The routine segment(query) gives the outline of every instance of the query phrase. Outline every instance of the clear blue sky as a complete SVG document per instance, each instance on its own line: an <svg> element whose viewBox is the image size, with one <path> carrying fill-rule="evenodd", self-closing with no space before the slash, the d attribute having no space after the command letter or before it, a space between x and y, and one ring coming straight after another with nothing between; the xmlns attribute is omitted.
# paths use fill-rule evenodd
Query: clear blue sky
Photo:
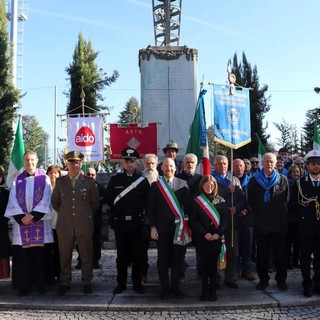
<svg viewBox="0 0 320 320"><path fill-rule="evenodd" d="M265 116L269 124L267 131L272 135L271 139L274 143L279 135L272 122L280 123L283 118L290 124L295 124L299 127L304 123L306 110L319 107L320 97L312 90L316 86L320 86L320 66L319 23L320 1L274 0L263 1L251 0L240 1L236 0L223 1L205 0L182 0L181 44L199 50L198 73L198 84L204 76L204 82L225 83L227 79L227 62L236 51L240 60L243 50L251 64L257 66L261 85L267 84L269 88L271 111ZM131 96L140 97L140 75L138 65L138 50L154 44L154 38L151 0L94 0L90 1L54 0L29 0L28 20L24 24L24 47L23 90L28 93L23 99L23 114L35 115L40 123L50 136L50 154L53 154L54 86L58 87L58 113L65 113L67 100L63 94L70 87L65 69L72 61L72 56L80 30L86 39L92 41L94 50L100 52L96 63L110 75L115 68L121 73L118 81L104 91L106 105L114 107L107 122L116 122L120 113ZM60 137L64 134L58 118L57 127ZM210 108L210 94L207 94L206 108ZM207 124L211 123L210 112L207 112Z"/></svg>

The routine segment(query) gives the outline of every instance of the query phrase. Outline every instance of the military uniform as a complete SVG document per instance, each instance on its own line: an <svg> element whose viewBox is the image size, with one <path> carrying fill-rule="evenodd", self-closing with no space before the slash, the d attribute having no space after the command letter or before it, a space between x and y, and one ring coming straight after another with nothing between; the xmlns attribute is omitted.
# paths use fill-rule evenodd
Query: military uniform
<svg viewBox="0 0 320 320"><path fill-rule="evenodd" d="M143 216L146 206L149 188L149 184L148 180L137 173L129 174L125 171L112 176L106 189L106 202L110 207L117 248L117 279L118 285L113 293L119 293L126 289L128 263L132 261L132 279L134 290L139 293L143 293L143 289L141 283L141 271L143 259L141 252L142 240ZM129 187L132 183L136 183L135 187L125 194L118 196ZM132 161L135 161L136 157L132 157Z"/></svg>
<svg viewBox="0 0 320 320"><path fill-rule="evenodd" d="M300 241L300 263L303 280L302 284L304 289L304 295L308 297L311 296L311 288L315 293L320 293L320 221L319 201L320 193L319 176L317 181L310 175L301 177L298 181L296 185L292 188L292 192L289 205L290 212L294 214L297 220L299 241ZM307 162L314 153L317 157L314 161L320 163L320 152L313 150L306 155L305 159ZM314 277L311 280L311 263L312 261ZM313 254L313 262L311 257Z"/></svg>
<svg viewBox="0 0 320 320"><path fill-rule="evenodd" d="M92 178L79 174L73 186L69 175L58 178L52 194L52 206L58 212L57 231L60 255L60 265L61 269L60 280L62 286L70 287L71 277L71 267L72 253L75 241L77 242L82 264L82 283L86 285L90 284L93 276L92 266L93 252L93 244L92 240L93 232L93 219L94 211L98 209L100 204L99 193L96 183Z"/></svg>

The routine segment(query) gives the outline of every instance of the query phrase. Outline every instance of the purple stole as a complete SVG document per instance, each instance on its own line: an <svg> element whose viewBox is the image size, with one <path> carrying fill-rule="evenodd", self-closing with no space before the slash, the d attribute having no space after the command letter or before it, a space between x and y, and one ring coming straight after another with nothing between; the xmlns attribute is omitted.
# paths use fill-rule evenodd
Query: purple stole
<svg viewBox="0 0 320 320"><path fill-rule="evenodd" d="M44 224L42 220L35 222L31 225L25 226L27 225L20 224L20 232L22 243L22 248L28 248L38 246L44 246ZM35 175L34 183L34 187L33 202L32 209L34 209L42 199L45 187L46 181L46 176L41 170L37 169ZM16 183L16 195L17 201L24 213L27 213L27 206L25 197L26 193L26 187L27 171L23 171L17 178Z"/></svg>

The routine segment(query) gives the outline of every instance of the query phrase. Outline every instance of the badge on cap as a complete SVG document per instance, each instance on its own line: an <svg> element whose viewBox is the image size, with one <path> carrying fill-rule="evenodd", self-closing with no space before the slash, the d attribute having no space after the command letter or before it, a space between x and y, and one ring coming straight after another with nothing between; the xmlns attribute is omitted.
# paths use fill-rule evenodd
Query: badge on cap
<svg viewBox="0 0 320 320"><path fill-rule="evenodd" d="M320 150L312 150L308 152L304 158L304 161L307 162L316 162L320 163Z"/></svg>
<svg viewBox="0 0 320 320"><path fill-rule="evenodd" d="M135 150L131 148L127 148L125 149L124 149L121 153L124 159L131 160L137 160L135 159L139 158L139 153Z"/></svg>

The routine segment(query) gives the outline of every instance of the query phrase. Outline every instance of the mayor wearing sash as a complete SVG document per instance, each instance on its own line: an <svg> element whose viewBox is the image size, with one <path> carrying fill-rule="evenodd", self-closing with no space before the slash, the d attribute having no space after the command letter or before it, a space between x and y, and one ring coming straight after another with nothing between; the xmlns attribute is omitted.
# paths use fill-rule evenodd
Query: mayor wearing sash
<svg viewBox="0 0 320 320"><path fill-rule="evenodd" d="M127 281L127 272L128 264L132 262L132 275L133 290L140 294L144 294L145 290L142 284L142 269L145 258L141 249L143 246L143 217L146 206L150 186L148 180L136 172L136 161L139 156L138 152L131 148L127 148L122 151L123 158L122 163L124 171L112 176L106 190L106 201L110 208L113 224L117 249L117 257L116 261L117 267L117 285L112 292L117 295L126 289Z"/></svg>
<svg viewBox="0 0 320 320"><path fill-rule="evenodd" d="M12 283L13 287L19 289L19 295L22 296L27 294L31 288L35 286L40 295L45 293L45 279L49 270L45 270L45 265L50 265L47 260L51 258L51 254L53 243L53 235L51 225L51 186L49 177L44 174L41 170L37 169L38 158L36 153L32 151L26 151L23 157L25 170L14 179L13 185L10 191L9 202L4 216L11 219L12 225Z"/></svg>
<svg viewBox="0 0 320 320"><path fill-rule="evenodd" d="M257 264L256 262L257 271L260 281L256 286L256 290L263 290L267 287L270 278L268 274L268 267L270 256L270 248L272 251L275 259L276 271L275 279L279 290L287 290L286 280L287 274L287 237L288 215L287 206L289 199L289 190L288 181L286 177L278 172L275 168L276 164L276 155L272 153L267 153L263 155L262 164L262 168L259 172L252 176L248 184L247 190L248 198L248 203L252 211L254 218L254 226L256 234L257 254Z"/></svg>
<svg viewBox="0 0 320 320"><path fill-rule="evenodd" d="M197 251L200 262L200 272L202 283L202 293L199 300L205 301L208 300L213 301L217 300L215 282L217 274L217 263L219 255L221 251L221 240L227 226L227 208L225 200L220 196L218 194L218 184L214 177L210 175L202 176L199 187L201 194L194 199L193 205L190 216L190 225L193 231L193 238L196 238Z"/></svg>
<svg viewBox="0 0 320 320"><path fill-rule="evenodd" d="M156 182L152 183L148 200L147 213L151 230L151 239L156 240L158 255L158 259L157 263L160 283L162 288L160 298L164 299L168 296L169 290L169 277L168 273L169 265L169 261L171 261L171 289L173 294L178 298L182 297L183 295L179 288L179 284L181 269L181 261L184 251L184 246L190 242L190 232L187 222L186 215L189 211L190 205L190 197L187 182L174 176L176 169L174 161L170 158L166 158L163 162L161 168L164 176Z"/></svg>

